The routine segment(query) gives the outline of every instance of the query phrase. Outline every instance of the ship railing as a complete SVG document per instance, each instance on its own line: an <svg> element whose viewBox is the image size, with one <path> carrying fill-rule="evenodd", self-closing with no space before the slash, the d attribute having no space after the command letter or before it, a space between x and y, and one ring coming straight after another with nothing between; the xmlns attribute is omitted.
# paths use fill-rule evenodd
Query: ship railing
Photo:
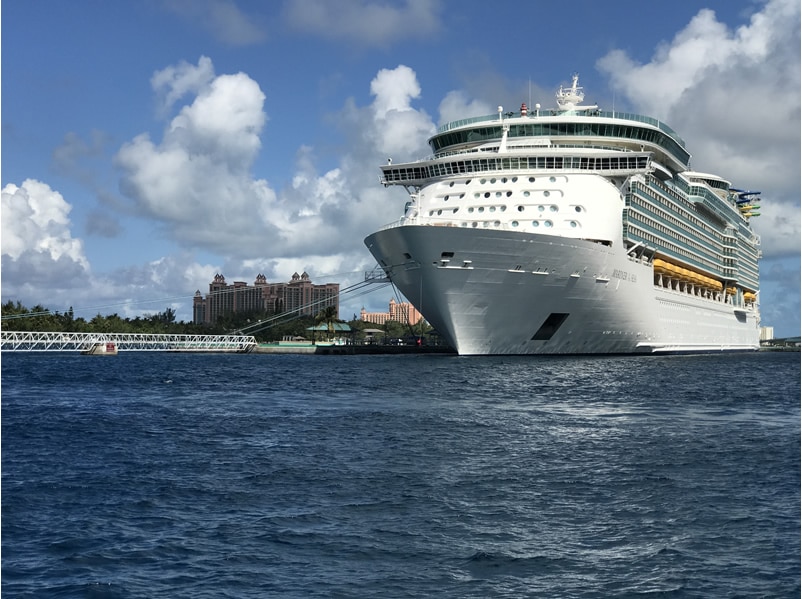
<svg viewBox="0 0 802 599"><path fill-rule="evenodd" d="M583 151L583 157L594 152L614 152L619 153L631 152L638 153L638 151L622 146L600 144L594 145L564 143L543 145L518 142L508 143L507 150L504 154L499 155L497 144L485 147L454 150L446 150L417 159L399 164L408 165L426 163L445 158L456 156L461 156L473 158L474 154L486 153L499 158L513 158L520 155L529 156L536 152L540 153L544 150L558 150L561 154L566 150L578 149ZM383 170L391 170L397 164L383 166Z"/></svg>
<svg viewBox="0 0 802 599"><path fill-rule="evenodd" d="M380 226L377 230L377 232L395 228L402 226L402 225L417 224L416 220L404 218L402 218L387 224Z"/></svg>
<svg viewBox="0 0 802 599"><path fill-rule="evenodd" d="M381 226L377 230L377 232L404 226L417 225L431 227L454 228L465 228L469 227L473 230L519 231L521 230L513 227L510 223L501 222L497 219L487 220L435 220L432 218L422 219L417 217L413 219L403 218ZM575 238L575 236L564 235L558 231L540 234L558 237L566 237Z"/></svg>
<svg viewBox="0 0 802 599"><path fill-rule="evenodd" d="M637 122L652 125L672 137L684 148L686 147L685 141L680 137L678 133L669 126L658 119L639 114L614 111L593 110L584 112L574 112L570 113L570 118L585 118L589 117L596 118L600 117ZM469 125L477 123L499 121L498 114L487 115L468 118L450 122L440 126L437 130L437 134L443 133ZM558 117L567 115L565 111L549 109L541 109L536 114L535 110L522 118L533 119L547 117Z"/></svg>
<svg viewBox="0 0 802 599"><path fill-rule="evenodd" d="M637 227L647 228L649 232L658 237L663 244L670 243L674 239L688 252L692 255L698 255L703 259L707 256L708 265L700 264L701 269L711 267L715 264L713 257L718 253L719 249L713 237L707 231L692 237L685 232L692 229L694 223L684 214L665 215L656 210L637 206L628 206L626 216L627 222ZM675 236L667 236L663 230L657 225L661 225L667 229L673 231ZM677 227L677 220L681 226Z"/></svg>
<svg viewBox="0 0 802 599"><path fill-rule="evenodd" d="M693 246L686 241L678 238L666 236L661 230L642 221L627 220L626 240L634 242L649 240L650 236L658 239L663 252L669 257L694 267L700 271L714 277L727 277L727 272L712 259L700 252L703 246Z"/></svg>
<svg viewBox="0 0 802 599"><path fill-rule="evenodd" d="M514 172L524 174L549 173L557 170L567 173L595 173L610 177L619 176L627 176L649 172L654 169L651 162L640 153L634 157L640 162L630 165L621 165L620 158L617 166L590 161L607 160L607 157L558 156L553 158L548 156L523 156L494 154L492 158L478 160L474 158L456 161L446 161L428 164L417 167L399 166L391 170L385 168L380 179L381 184L387 186L395 184L407 185L414 184L421 185L429 180L442 177L461 176L477 176L485 174Z"/></svg>
<svg viewBox="0 0 802 599"><path fill-rule="evenodd" d="M721 208L721 201L705 189L694 185L689 194L689 199L699 205L703 206L714 217L718 219L724 224L731 223L737 218L736 211L730 209L730 214L725 213Z"/></svg>

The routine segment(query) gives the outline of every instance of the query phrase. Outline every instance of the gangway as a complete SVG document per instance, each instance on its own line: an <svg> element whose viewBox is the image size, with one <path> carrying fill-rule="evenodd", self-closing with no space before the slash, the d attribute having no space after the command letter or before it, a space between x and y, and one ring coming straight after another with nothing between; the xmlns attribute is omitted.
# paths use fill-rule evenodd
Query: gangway
<svg viewBox="0 0 802 599"><path fill-rule="evenodd" d="M118 351L165 351L188 352L225 352L248 353L258 346L254 336L242 335L205 335L171 334L119 333L38 332L4 331L0 332L0 351L81 351L101 343L114 343Z"/></svg>

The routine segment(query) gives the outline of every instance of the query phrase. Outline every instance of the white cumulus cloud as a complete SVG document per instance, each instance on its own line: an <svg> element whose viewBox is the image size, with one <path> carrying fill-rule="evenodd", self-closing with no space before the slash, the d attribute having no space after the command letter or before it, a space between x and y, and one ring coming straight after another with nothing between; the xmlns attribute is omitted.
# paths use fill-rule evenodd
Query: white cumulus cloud
<svg viewBox="0 0 802 599"><path fill-rule="evenodd" d="M188 93L195 93L207 86L214 76L212 61L207 57L203 56L199 60L197 66L183 61L176 65L170 66L156 72L151 79L151 86L160 98L163 109L170 109L174 103Z"/></svg>
<svg viewBox="0 0 802 599"><path fill-rule="evenodd" d="M495 108L483 101L475 99L470 99L464 91L460 90L453 90L446 95L444 99L440 102L439 109L440 116L439 123L442 124L461 119L492 114L495 112Z"/></svg>
<svg viewBox="0 0 802 599"><path fill-rule="evenodd" d="M69 214L72 208L59 193L53 190L46 184L29 178L20 185L8 184L2 189L2 218L0 222L2 229L2 254L15 261L25 259L26 254L45 254L55 262L63 258L74 263L79 268L88 270L89 266L84 254L81 240L73 237L71 232Z"/></svg>
<svg viewBox="0 0 802 599"><path fill-rule="evenodd" d="M800 3L796 0L769 0L745 25L733 30L717 20L714 11L703 9L669 42L662 44L648 63L639 64L621 50L615 50L600 59L597 65L610 79L615 89L629 100L635 111L665 120L682 136L692 154L692 169L720 174L736 187L764 191L761 217L753 221L754 229L763 235L763 250L765 256L799 254L800 242Z"/></svg>

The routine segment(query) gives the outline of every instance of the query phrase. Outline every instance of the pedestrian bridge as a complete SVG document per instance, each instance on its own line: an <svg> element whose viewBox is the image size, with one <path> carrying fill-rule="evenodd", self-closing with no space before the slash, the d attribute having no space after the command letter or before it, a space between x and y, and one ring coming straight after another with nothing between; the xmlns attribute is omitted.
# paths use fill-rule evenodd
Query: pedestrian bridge
<svg viewBox="0 0 802 599"><path fill-rule="evenodd" d="M0 350L21 352L44 351L80 351L88 349L98 344L113 343L118 351L165 351L188 352L229 352L248 353L258 346L254 336L238 335L202 335L168 334L114 333L41 332L19 332L2 330L0 334Z"/></svg>

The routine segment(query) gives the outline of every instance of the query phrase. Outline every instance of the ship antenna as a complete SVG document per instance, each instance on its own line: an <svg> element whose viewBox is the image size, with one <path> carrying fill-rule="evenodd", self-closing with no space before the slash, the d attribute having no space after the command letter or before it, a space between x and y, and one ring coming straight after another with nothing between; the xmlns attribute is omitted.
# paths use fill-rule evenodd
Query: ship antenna
<svg viewBox="0 0 802 599"><path fill-rule="evenodd" d="M531 76L529 77L528 86L528 97L529 101L528 102L528 106L532 106L531 86Z"/></svg>

